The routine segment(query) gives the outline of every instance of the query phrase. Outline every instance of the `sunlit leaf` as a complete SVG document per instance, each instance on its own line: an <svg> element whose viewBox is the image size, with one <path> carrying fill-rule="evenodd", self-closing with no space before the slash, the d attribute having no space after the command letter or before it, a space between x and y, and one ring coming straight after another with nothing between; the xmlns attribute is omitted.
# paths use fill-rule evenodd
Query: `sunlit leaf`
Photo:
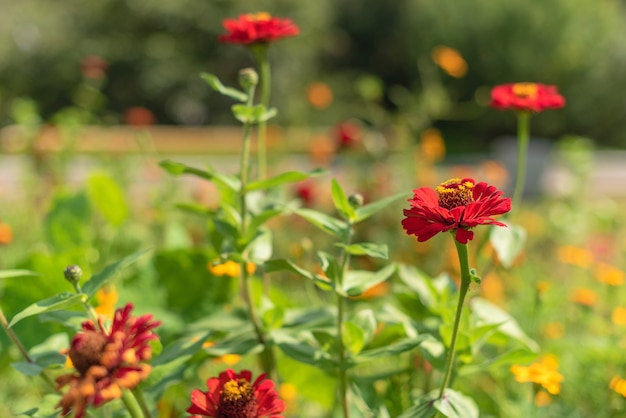
<svg viewBox="0 0 626 418"><path fill-rule="evenodd" d="M367 255L371 257L386 259L388 258L388 247L386 244L370 243L356 243L348 245L341 243L336 243L335 245L342 248L347 252L352 255Z"/></svg>
<svg viewBox="0 0 626 418"><path fill-rule="evenodd" d="M375 202L365 205L361 207L356 210L356 218L354 224L360 222L372 216L389 205L403 198L407 199L411 196L404 192L388 197L384 198ZM400 209L399 211L400 215L401 213Z"/></svg>
<svg viewBox="0 0 626 418"><path fill-rule="evenodd" d="M33 271L27 270L22 270L16 269L14 270L6 270L0 271L0 279L4 279L18 277L39 276L39 273Z"/></svg>
<svg viewBox="0 0 626 418"><path fill-rule="evenodd" d="M324 174L325 170L318 169L307 173L308 172L291 171L282 173L270 178L249 183L245 188L245 191L262 190L288 183L292 183L301 181Z"/></svg>
<svg viewBox="0 0 626 418"><path fill-rule="evenodd" d="M66 292L55 295L50 298L44 299L29 306L14 316L10 322L9 327L13 326L20 321L26 318L48 312L52 312L76 305L86 300L85 295Z"/></svg>
<svg viewBox="0 0 626 418"><path fill-rule="evenodd" d="M527 237L527 233L525 229L518 225L507 223L507 227L495 227L491 229L489 236L490 241L500 261L505 268L510 268L517 257L524 248Z"/></svg>
<svg viewBox="0 0 626 418"><path fill-rule="evenodd" d="M241 189L241 183L239 179L234 176L227 175L215 172L212 169L208 170L203 170L189 166L185 164L168 160L159 161L159 165L169 173L175 176L179 176L184 174L191 175L214 182L232 191L237 192Z"/></svg>
<svg viewBox="0 0 626 418"><path fill-rule="evenodd" d="M101 271L92 276L83 286L82 291L91 299L101 287L112 279L123 270L143 256L152 250L150 249L144 249L146 250L139 251L116 262L108 265Z"/></svg>
<svg viewBox="0 0 626 418"><path fill-rule="evenodd" d="M310 209L303 208L295 211L296 214L304 218L312 224L327 233L336 237L341 238L346 232L347 224L343 221L329 216L321 212Z"/></svg>
<svg viewBox="0 0 626 418"><path fill-rule="evenodd" d="M353 354L357 354L361 351L365 344L365 336L364 332L358 325L354 323L349 321L345 321L343 331L343 343L346 350Z"/></svg>
<svg viewBox="0 0 626 418"><path fill-rule="evenodd" d="M343 285L343 292L349 296L359 296L366 290L386 280L395 272L396 268L395 263L391 263L379 270L374 272L363 270L348 270L345 275Z"/></svg>
<svg viewBox="0 0 626 418"><path fill-rule="evenodd" d="M331 194L334 205L336 209L343 218L347 220L352 221L356 218L356 211L349 202L347 197L344 191L336 179L332 179L332 183Z"/></svg>

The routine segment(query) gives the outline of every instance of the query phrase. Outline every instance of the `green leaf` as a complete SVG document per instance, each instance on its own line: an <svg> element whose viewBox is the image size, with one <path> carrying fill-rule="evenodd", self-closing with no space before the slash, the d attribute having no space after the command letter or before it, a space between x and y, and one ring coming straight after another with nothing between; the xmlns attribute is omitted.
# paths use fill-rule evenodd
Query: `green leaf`
<svg viewBox="0 0 626 418"><path fill-rule="evenodd" d="M28 317L38 315L42 313L55 311L76 305L86 300L85 294L76 294L65 292L37 302L29 306L14 316L9 324L9 327L13 327L18 322Z"/></svg>
<svg viewBox="0 0 626 418"><path fill-rule="evenodd" d="M292 183L301 181L324 174L326 171L321 169L317 169L310 172L288 171L264 180L257 181L249 183L245 188L246 191L263 190L287 183Z"/></svg>
<svg viewBox="0 0 626 418"><path fill-rule="evenodd" d="M369 343L377 327L377 321L374 314L373 310L369 309L364 309L357 313L350 321L360 328L362 330L365 342L365 345Z"/></svg>
<svg viewBox="0 0 626 418"><path fill-rule="evenodd" d="M11 364L12 367L19 372L27 376L36 376L40 374L45 368L35 363L23 362L16 362Z"/></svg>
<svg viewBox="0 0 626 418"><path fill-rule="evenodd" d="M417 404L406 411L397 418L429 418L434 416L439 412L444 416L450 418L479 418L479 412L478 408L473 400L449 388L444 391L443 397L439 399L439 389L421 396L416 400Z"/></svg>
<svg viewBox="0 0 626 418"><path fill-rule="evenodd" d="M366 290L388 279L396 270L396 263L391 263L376 272L374 272L363 270L350 270L346 272L343 284L343 292L347 295L352 297L361 295Z"/></svg>
<svg viewBox="0 0 626 418"><path fill-rule="evenodd" d="M274 259L264 262L263 267L264 271L268 273L279 271L288 271L313 281L324 289L332 288L333 285L328 278L312 273L305 269L298 266L289 260L283 259Z"/></svg>
<svg viewBox="0 0 626 418"><path fill-rule="evenodd" d="M141 257L147 254L152 249L144 249L146 250L139 251L116 262L108 265L101 271L90 278L83 286L82 290L89 298L93 297L102 286L111 280L124 269L136 261Z"/></svg>
<svg viewBox="0 0 626 418"><path fill-rule="evenodd" d="M26 270L14 269L16 270L6 270L0 271L0 279L12 278L17 277L38 276L40 275L34 271Z"/></svg>
<svg viewBox="0 0 626 418"><path fill-rule="evenodd" d="M207 171L185 165L181 163L168 160L159 161L159 165L169 173L175 176L179 176L185 174L191 175L214 182L235 192L239 192L241 188L241 181L236 177L218 173L211 170Z"/></svg>
<svg viewBox="0 0 626 418"><path fill-rule="evenodd" d="M517 348L508 351L498 356L489 359L481 364L469 365L464 365L458 369L458 374L464 376L485 371L489 369L493 369L507 365L514 364L525 364L531 362L537 358L537 353L524 348Z"/></svg>
<svg viewBox="0 0 626 418"><path fill-rule="evenodd" d="M495 227L491 229L489 236L490 241L500 261L505 268L510 268L517 257L524 248L526 242L527 234L526 230L522 226L507 223L507 227Z"/></svg>
<svg viewBox="0 0 626 418"><path fill-rule="evenodd" d="M365 205L361 207L356 210L356 218L354 223L358 223L370 217L386 207L391 204L402 198L408 199L410 197L407 193L403 192L392 196L384 198L375 202Z"/></svg>
<svg viewBox="0 0 626 418"><path fill-rule="evenodd" d="M282 351L288 356L303 363L313 365L327 371L335 370L336 362L329 353L324 351L315 345L315 340L309 332L304 332L300 333L299 338L295 338L287 333L280 330L276 330L271 332L275 342Z"/></svg>
<svg viewBox="0 0 626 418"><path fill-rule="evenodd" d="M356 218L357 214L355 210L349 202L348 199L340 185L336 180L337 179L332 179L332 184L331 193L333 202L336 209L343 218L347 220L352 221Z"/></svg>
<svg viewBox="0 0 626 418"><path fill-rule="evenodd" d="M347 223L341 220L329 216L321 212L310 209L303 208L295 211L296 214L304 218L316 227L329 234L339 238L343 237L348 227Z"/></svg>
<svg viewBox="0 0 626 418"><path fill-rule="evenodd" d="M58 418L60 410L57 407L62 395L54 393L56 394L48 394L43 397L38 404L38 408L33 408L27 411L21 413L18 418L24 417L39 418Z"/></svg>
<svg viewBox="0 0 626 418"><path fill-rule="evenodd" d="M243 105L240 104L231 106L232 113L236 119L243 123L253 124L258 123L259 119L265 112L265 106L260 104L256 105Z"/></svg>
<svg viewBox="0 0 626 418"><path fill-rule="evenodd" d="M497 329L497 332L502 334L507 337L522 344L532 351L538 352L539 348L538 344L524 333L514 318L500 308L484 299L476 297L471 299L470 303L472 314L475 317L478 324L500 324Z"/></svg>
<svg viewBox="0 0 626 418"><path fill-rule="evenodd" d="M365 344L365 335L363 331L358 325L350 321L344 322L343 337L343 343L345 348L350 352L355 355L359 353L363 348Z"/></svg>
<svg viewBox="0 0 626 418"><path fill-rule="evenodd" d="M244 102L248 100L247 94L243 92L233 88L224 86L218 78L218 77L212 74L208 73L201 73L201 78L209 84L213 90L214 90L225 96L232 98L241 102Z"/></svg>
<svg viewBox="0 0 626 418"><path fill-rule="evenodd" d="M368 362L374 359L384 357L396 355L409 351L421 345L427 337L426 335L415 338L403 339L395 342L389 345L376 348L363 350L358 356L353 359L355 364Z"/></svg>
<svg viewBox="0 0 626 418"><path fill-rule="evenodd" d="M129 213L129 209L125 197L121 188L113 179L106 174L102 173L98 173L90 176L87 182L87 190L89 198L92 203L109 223L117 227L121 225L127 218Z"/></svg>
<svg viewBox="0 0 626 418"><path fill-rule="evenodd" d="M359 255L357 256L367 255L371 257L377 258L388 259L388 247L386 244L368 243L356 243L348 245L341 243L336 243L335 245L342 248L347 252L352 255Z"/></svg>

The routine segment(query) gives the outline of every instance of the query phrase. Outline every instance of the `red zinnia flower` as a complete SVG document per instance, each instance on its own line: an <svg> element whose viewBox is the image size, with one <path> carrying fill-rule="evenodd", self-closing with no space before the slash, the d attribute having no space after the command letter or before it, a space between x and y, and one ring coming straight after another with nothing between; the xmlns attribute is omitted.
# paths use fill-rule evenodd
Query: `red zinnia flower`
<svg viewBox="0 0 626 418"><path fill-rule="evenodd" d="M500 197L504 194L495 187L483 182L476 184L474 180L469 178L462 179L454 178L442 183L436 190L424 187L414 190L414 198L409 200L412 207L403 211L406 218L402 220L402 225L408 235L416 235L419 242L426 241L438 233L450 230L456 230L456 241L465 244L475 236L470 229L478 225L491 225L506 226L505 224L495 221L492 216L507 213L511 208L511 199Z"/></svg>
<svg viewBox="0 0 626 418"><path fill-rule="evenodd" d="M62 408L61 415L66 416L73 409L75 418L80 418L84 416L87 408L90 404L97 407L113 399L120 398L122 389L132 389L149 375L152 367L142 362L151 359L151 348L147 342L159 338L151 331L161 323L152 319L152 315L147 314L140 317L131 317L132 304L128 304L115 312L110 332L106 331L100 318L97 328L90 320L82 324L83 331L73 337L69 351L69 356L77 372L56 377L59 389L69 384L69 389L63 396L57 406Z"/></svg>
<svg viewBox="0 0 626 418"><path fill-rule="evenodd" d="M284 19L273 17L269 14L261 11L261 13L240 15L237 19L225 19L222 24L228 33L219 37L219 41L229 43L249 45L247 44L267 43L278 40L282 38L299 35L299 28L289 19Z"/></svg>
<svg viewBox="0 0 626 418"><path fill-rule="evenodd" d="M252 373L246 369L237 375L231 368L220 374L218 378L211 378L207 380L208 392L203 392L197 389L192 392L191 397L192 406L187 409L187 413L194 414L191 418L209 417L214 418L284 418L280 413L284 410L285 405L276 392L273 381L267 380L265 374L260 375L252 384Z"/></svg>
<svg viewBox="0 0 626 418"><path fill-rule="evenodd" d="M556 86L525 82L519 83L499 85L494 87L491 92L491 101L490 106L501 110L532 111L539 112L548 109L553 109L562 108L565 104L565 99L558 92Z"/></svg>

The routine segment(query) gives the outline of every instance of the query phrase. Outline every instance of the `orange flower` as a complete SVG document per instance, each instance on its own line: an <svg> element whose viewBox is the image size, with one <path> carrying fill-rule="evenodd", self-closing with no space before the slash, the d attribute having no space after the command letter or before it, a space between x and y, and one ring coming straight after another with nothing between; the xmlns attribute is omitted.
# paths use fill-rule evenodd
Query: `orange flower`
<svg viewBox="0 0 626 418"><path fill-rule="evenodd" d="M613 286L618 286L624 283L624 272L621 270L615 267L605 263L599 263L596 268L596 279L600 282Z"/></svg>
<svg viewBox="0 0 626 418"><path fill-rule="evenodd" d="M8 244L12 242L13 240L13 232L11 226L8 224L3 222L1 223L0 224L0 244Z"/></svg>
<svg viewBox="0 0 626 418"><path fill-rule="evenodd" d="M103 316L112 321L114 313L116 304L118 300L118 294L114 287L110 286L109 288L104 287L99 290L96 294L96 299L98 304L95 308L96 313Z"/></svg>
<svg viewBox="0 0 626 418"><path fill-rule="evenodd" d="M572 293L571 298L572 301L580 305L591 307L597 303L598 297L596 293L590 289L586 288L578 288Z"/></svg>
<svg viewBox="0 0 626 418"><path fill-rule="evenodd" d="M435 63L451 76L457 78L463 77L467 72L467 63L459 52L458 50L445 46L439 45L432 49L432 58Z"/></svg>
<svg viewBox="0 0 626 418"><path fill-rule="evenodd" d="M213 262L209 262L207 265L208 270L214 275L216 276L239 277L241 271L240 264L231 260L225 262L220 264L214 264ZM246 264L246 269L249 274L253 274L256 270L256 265L250 262Z"/></svg>
<svg viewBox="0 0 626 418"><path fill-rule="evenodd" d="M332 104L333 100L333 93L329 86L325 83L321 82L315 82L310 84L307 88L307 98L310 104L315 108L320 110L328 108Z"/></svg>
<svg viewBox="0 0 626 418"><path fill-rule="evenodd" d="M428 161L433 163L441 160L445 155L446 150L445 143L440 131L438 129L432 128L424 131L421 136L419 149L420 151L420 155Z"/></svg>
<svg viewBox="0 0 626 418"><path fill-rule="evenodd" d="M563 324L558 322L549 322L542 328L541 333L546 339L551 339L553 340L560 339L564 334L565 329Z"/></svg>
<svg viewBox="0 0 626 418"><path fill-rule="evenodd" d="M587 268L591 266L593 262L593 254L587 249L571 245L565 245L557 248L557 257L559 261L565 264L570 264L578 266L582 268Z"/></svg>
<svg viewBox="0 0 626 418"><path fill-rule="evenodd" d="M626 398L626 380L618 376L614 376L611 381L609 385L609 388Z"/></svg>
<svg viewBox="0 0 626 418"><path fill-rule="evenodd" d="M284 19L273 17L269 14L264 12L260 12L255 14L247 14L241 15L236 19L225 19L222 24L228 33L219 37L220 42L248 45L253 44L266 44L284 38L298 35L300 29L289 19Z"/></svg>
<svg viewBox="0 0 626 418"><path fill-rule="evenodd" d="M501 110L511 110L529 112L531 111L538 112L548 109L555 109L564 107L565 103L565 99L558 92L556 86L524 82L519 83L499 85L494 87L491 92L491 101L490 106Z"/></svg>
<svg viewBox="0 0 626 418"><path fill-rule="evenodd" d="M551 355L545 355L538 361L528 366L514 365L510 369L514 376L516 381L521 382L530 382L541 385L548 392L553 395L560 393L560 385L563 380L563 376L557 371L558 365L558 361L556 357Z"/></svg>

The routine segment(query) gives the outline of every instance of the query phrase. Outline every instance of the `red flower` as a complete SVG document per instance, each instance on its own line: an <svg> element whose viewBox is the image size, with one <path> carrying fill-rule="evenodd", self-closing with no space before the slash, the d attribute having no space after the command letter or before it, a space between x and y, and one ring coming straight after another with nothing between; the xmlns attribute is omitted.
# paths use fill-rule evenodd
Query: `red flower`
<svg viewBox="0 0 626 418"><path fill-rule="evenodd" d="M237 375L231 368L220 374L218 378L211 378L207 380L208 392L203 392L197 389L192 392L191 397L192 406L187 409L187 413L194 414L191 418L209 417L214 418L284 418L280 414L285 408L284 402L278 398L278 394L274 389L274 382L266 379L265 373L261 375L252 383L252 373L246 369Z"/></svg>
<svg viewBox="0 0 626 418"><path fill-rule="evenodd" d="M565 104L565 99L558 92L556 86L533 83L515 83L496 86L491 90L491 101L490 106L501 110L532 111L539 112L548 109L555 109L562 108Z"/></svg>
<svg viewBox="0 0 626 418"><path fill-rule="evenodd" d="M61 416L67 416L73 409L75 418L83 417L89 404L97 407L113 399L120 398L122 389L132 389L149 375L151 367L143 362L151 358L151 348L148 344L149 340L159 339L151 330L160 325L160 321L152 321L152 315L144 315L140 317L131 317L132 304L128 303L124 308L116 310L110 332L106 331L100 319L97 327L89 320L82 324L83 331L73 337L69 351L69 356L76 370L74 373L62 375L56 378L59 389L69 384L69 389L63 396L57 406L62 408Z"/></svg>
<svg viewBox="0 0 626 418"><path fill-rule="evenodd" d="M282 19L274 17L267 13L259 12L261 13L240 15L237 19L225 19L222 24L228 33L219 37L220 42L249 45L247 44L269 43L287 37L299 35L299 28L289 19Z"/></svg>
<svg viewBox="0 0 626 418"><path fill-rule="evenodd" d="M503 192L483 182L476 184L474 180L469 178L462 179L454 178L443 183L435 190L425 187L414 190L414 198L409 200L412 207L403 211L406 218L402 220L402 225L408 235L416 235L419 242L426 241L438 233L452 230L456 230L456 241L465 244L475 236L470 229L478 225L491 225L506 226L505 224L495 221L492 216L507 213L511 208L511 199L501 197Z"/></svg>

